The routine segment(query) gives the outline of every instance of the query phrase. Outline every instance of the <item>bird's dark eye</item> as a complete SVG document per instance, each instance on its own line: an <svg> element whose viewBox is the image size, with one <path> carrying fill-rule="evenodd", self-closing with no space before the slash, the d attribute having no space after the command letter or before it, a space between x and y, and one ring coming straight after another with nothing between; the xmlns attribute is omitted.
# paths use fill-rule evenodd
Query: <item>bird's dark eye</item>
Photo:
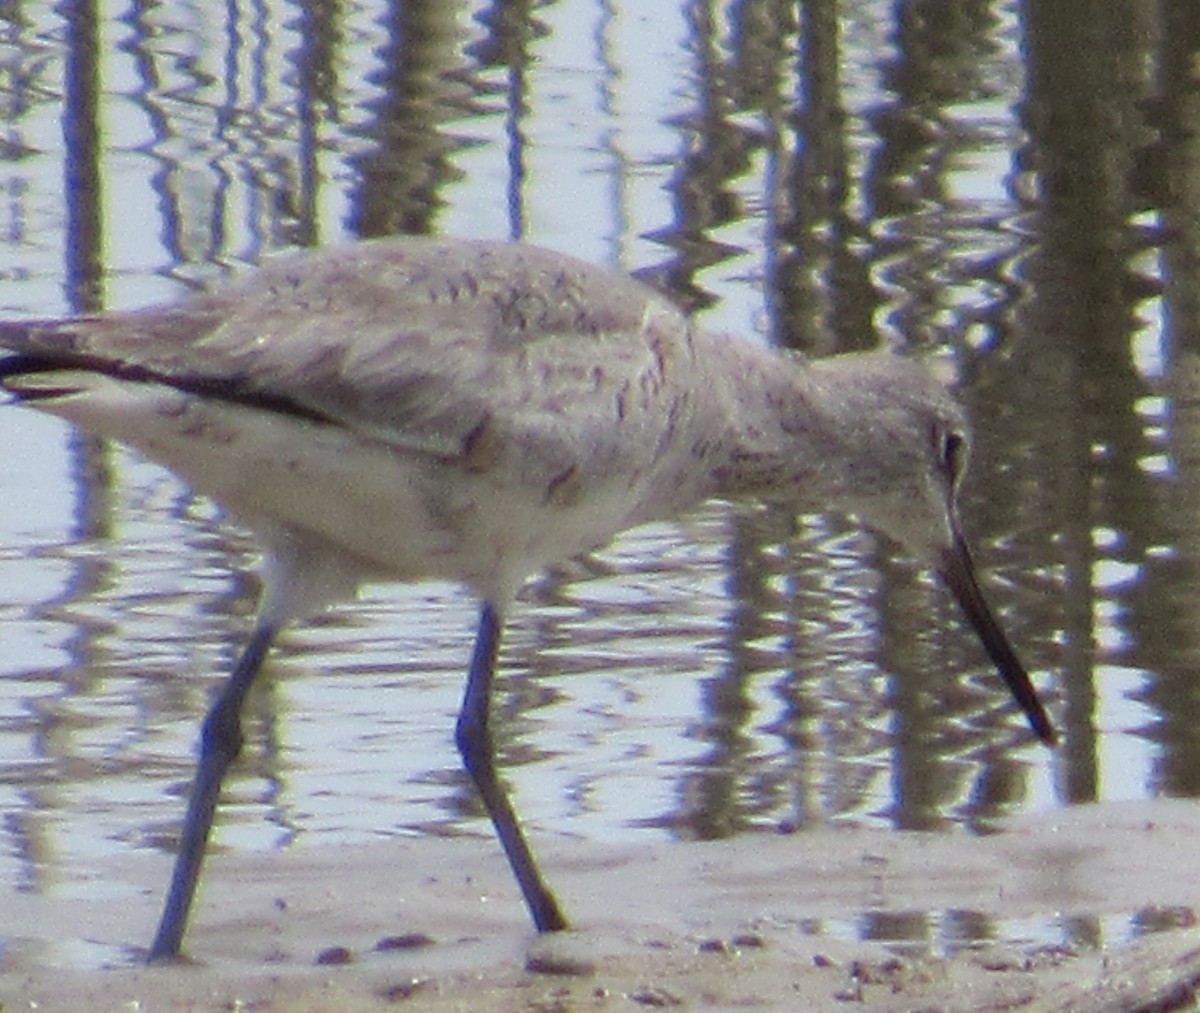
<svg viewBox="0 0 1200 1013"><path fill-rule="evenodd" d="M934 433L935 447L938 463L947 481L951 486L956 485L966 465L966 440L962 433L939 427Z"/></svg>

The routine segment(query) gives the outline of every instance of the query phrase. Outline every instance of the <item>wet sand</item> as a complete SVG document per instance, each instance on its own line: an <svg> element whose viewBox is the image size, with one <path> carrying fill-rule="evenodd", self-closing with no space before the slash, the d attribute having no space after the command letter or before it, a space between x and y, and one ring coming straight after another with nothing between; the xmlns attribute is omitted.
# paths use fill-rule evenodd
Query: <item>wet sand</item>
<svg viewBox="0 0 1200 1013"><path fill-rule="evenodd" d="M849 830L742 838L727 842L618 847L562 839L534 841L544 868L578 929L539 940L532 931L497 845L489 840L398 840L353 847L312 847L259 856L212 856L186 943L190 960L171 966L138 967L136 950L151 934L169 867L161 856L90 872L66 898L26 895L0 913L0 1009L12 1011L305 1011L328 1010L598 1011L665 1008L901 1011L1156 1011L1190 1008L1193 984L1200 980L1200 931L1191 927L1199 910L1200 803L1164 801L1082 807L1013 823L1005 833L987 837ZM855 940L847 927L862 912L960 912L1048 926L1054 919L1110 917L1115 933L1127 935L1131 918L1168 929L1102 949L1049 944L1045 939L977 947L948 957L912 943L899 947ZM112 951L122 966L82 971L79 953Z"/></svg>

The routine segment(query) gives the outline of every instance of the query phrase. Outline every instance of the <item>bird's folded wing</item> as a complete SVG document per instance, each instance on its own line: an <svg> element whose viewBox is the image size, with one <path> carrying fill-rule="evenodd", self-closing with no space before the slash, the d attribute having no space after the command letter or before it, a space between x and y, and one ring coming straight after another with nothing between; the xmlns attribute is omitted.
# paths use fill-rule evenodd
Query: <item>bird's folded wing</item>
<svg viewBox="0 0 1200 1013"><path fill-rule="evenodd" d="M58 369L92 370L133 382L159 382L183 390L338 424L396 448L452 458L476 453L484 430L542 424L568 407L576 425L591 411L618 415L669 367L668 359L686 345L687 321L668 301L628 277L532 247L483 242L389 239L279 257L251 275L175 305L59 322L0 325L0 346L17 355L0 368L6 386L24 396L54 396Z"/></svg>

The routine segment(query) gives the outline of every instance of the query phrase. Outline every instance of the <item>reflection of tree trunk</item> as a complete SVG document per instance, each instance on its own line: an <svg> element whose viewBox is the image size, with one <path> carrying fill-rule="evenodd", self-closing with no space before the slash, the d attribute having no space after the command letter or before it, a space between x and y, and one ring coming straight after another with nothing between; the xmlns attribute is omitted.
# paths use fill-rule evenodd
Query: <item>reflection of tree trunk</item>
<svg viewBox="0 0 1200 1013"><path fill-rule="evenodd" d="M1162 132L1160 144L1146 153L1142 182L1162 209L1162 227L1171 240L1163 249L1163 387L1168 413L1152 423L1165 425L1165 449L1170 461L1169 481L1164 484L1163 509L1176 550L1170 557L1150 559L1141 591L1138 618L1147 634L1139 658L1156 676L1146 695L1161 718L1154 736L1164 743L1155 789L1169 794L1194 795L1200 792L1200 724L1197 720L1195 669L1200 659L1200 284L1200 92L1196 89L1195 62L1200 51L1200 7L1186 0L1163 3L1164 23L1156 115Z"/></svg>
<svg viewBox="0 0 1200 1013"><path fill-rule="evenodd" d="M62 10L67 42L65 47L63 129L63 198L66 222L65 253L65 286L72 311L84 313L102 309L104 284L102 176L101 95L99 21L94 0L72 0ZM74 542L108 539L112 531L115 506L108 442L73 430L68 439L74 498ZM93 695L100 672L109 658L101 630L81 621L65 646L71 661L60 676L60 693L65 697ZM90 598L111 582L113 565L106 557L94 552L73 559L63 592L37 609L43 618L61 622L64 607ZM79 755L79 729L56 708L29 708L38 718L37 749L45 759L64 767ZM45 840L47 824L41 820L24 821L15 813L19 836L27 837L21 848L31 855L42 856L56 852L58 845ZM27 789L34 798L42 792L44 781ZM61 787L50 781L49 793L57 797ZM51 810L60 804L55 797L44 807Z"/></svg>
<svg viewBox="0 0 1200 1013"><path fill-rule="evenodd" d="M389 43L380 55L384 67L375 77L384 94L372 104L373 119L364 132L375 141L374 149L356 160L360 179L354 202L352 228L359 236L429 233L441 202L440 191L455 173L447 157L459 144L442 129L445 122L459 116L471 93L454 79L468 69L463 59L459 24L462 4L437 0L420 0L389 5Z"/></svg>
<svg viewBox="0 0 1200 1013"><path fill-rule="evenodd" d="M842 51L836 3L806 3L801 5L799 87L792 119L797 134L787 180L787 202L776 232L792 249L778 258L769 284L778 341L816 355L863 348L875 343L871 318L878 301L867 276L867 265L853 253L853 228L845 205L850 188L849 147L840 76Z"/></svg>
<svg viewBox="0 0 1200 1013"><path fill-rule="evenodd" d="M98 35L99 23L94 0L72 0L63 11L68 41L66 46L64 129L64 194L67 212L67 282L74 312L93 312L101 307L102 249L101 138L99 124L100 97L102 90L98 61L101 43Z"/></svg>
<svg viewBox="0 0 1200 1013"><path fill-rule="evenodd" d="M1140 551L1139 545L1098 546L1097 530L1145 531L1145 505L1153 493L1139 464L1146 454L1145 434L1135 409L1146 389L1129 349L1137 294L1128 283L1133 236L1126 223L1136 204L1130 189L1130 165L1142 137L1135 101L1145 90L1148 36L1137 32L1142 4L1124 0L1098 7L1082 0L1032 0L1026 4L1027 89L1020 112L1031 140L1022 157L1037 181L1041 243L1014 273L1027 290L1014 318L1012 344L1017 367L1005 373L1010 382L993 392L996 402L1018 406L1040 421L1035 443L1048 455L1038 468L1040 491L1024 509L1047 514L1059 540L1065 608L1061 682L1065 701L1065 797L1074 802L1098 797L1097 714L1095 619L1102 600L1121 591L1095 588L1097 564Z"/></svg>

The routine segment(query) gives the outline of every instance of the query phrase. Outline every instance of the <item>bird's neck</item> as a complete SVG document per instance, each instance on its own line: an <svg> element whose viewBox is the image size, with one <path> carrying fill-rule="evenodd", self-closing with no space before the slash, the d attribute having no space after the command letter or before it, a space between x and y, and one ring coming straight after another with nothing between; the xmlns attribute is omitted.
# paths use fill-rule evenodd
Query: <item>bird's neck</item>
<svg viewBox="0 0 1200 1013"><path fill-rule="evenodd" d="M732 338L712 337L710 347L701 352L707 367L711 405L709 414L715 421L709 465L715 496L731 499L784 499L794 503L800 500L825 501L837 491L826 488L831 470L826 466L835 436L830 427L829 393L800 360L767 346Z"/></svg>

